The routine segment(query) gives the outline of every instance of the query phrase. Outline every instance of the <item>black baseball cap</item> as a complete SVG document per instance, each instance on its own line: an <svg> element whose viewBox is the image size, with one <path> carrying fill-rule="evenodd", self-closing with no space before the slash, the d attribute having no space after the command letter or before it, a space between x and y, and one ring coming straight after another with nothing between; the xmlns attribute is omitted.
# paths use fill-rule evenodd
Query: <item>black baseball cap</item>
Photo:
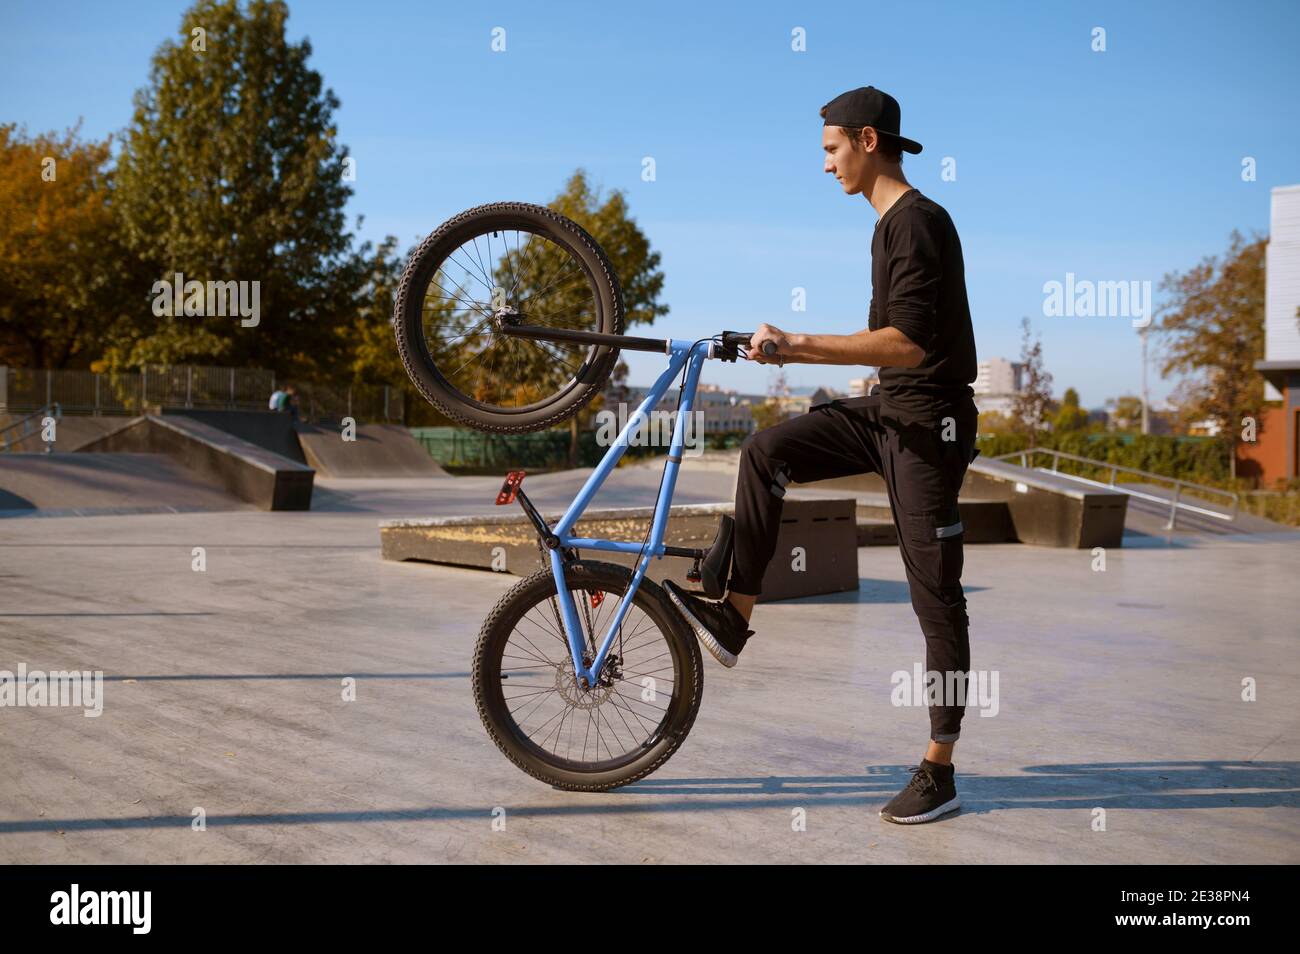
<svg viewBox="0 0 1300 954"><path fill-rule="evenodd" d="M870 125L879 133L888 135L898 140L903 151L914 154L921 154L923 146L919 143L900 135L901 109L896 99L871 85L844 92L825 105L825 125L859 128Z"/></svg>

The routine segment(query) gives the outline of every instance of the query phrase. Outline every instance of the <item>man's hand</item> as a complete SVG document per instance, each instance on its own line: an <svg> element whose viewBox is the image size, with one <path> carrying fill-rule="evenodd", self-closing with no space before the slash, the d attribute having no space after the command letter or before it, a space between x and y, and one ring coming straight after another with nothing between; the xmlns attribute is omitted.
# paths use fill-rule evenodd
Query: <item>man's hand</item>
<svg viewBox="0 0 1300 954"><path fill-rule="evenodd" d="M765 323L759 325L757 330L751 337L750 345L745 358L761 364L775 364L782 366L786 358L790 356L792 349L790 338L787 334L774 326ZM776 349L774 354L763 354L763 344L768 341L773 342Z"/></svg>

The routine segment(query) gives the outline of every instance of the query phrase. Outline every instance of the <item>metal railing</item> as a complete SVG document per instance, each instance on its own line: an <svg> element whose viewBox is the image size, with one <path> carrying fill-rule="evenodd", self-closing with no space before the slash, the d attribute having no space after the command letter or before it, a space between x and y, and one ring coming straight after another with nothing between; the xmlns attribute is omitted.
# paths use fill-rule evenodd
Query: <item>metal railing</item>
<svg viewBox="0 0 1300 954"><path fill-rule="evenodd" d="M56 423L62 416L62 409L57 402L38 409L0 428L0 450L7 452L14 446L41 430L45 417L52 417ZM52 453L52 442L45 441L45 453ZM20 432L14 437L14 431Z"/></svg>
<svg viewBox="0 0 1300 954"><path fill-rule="evenodd" d="M1035 447L994 456L993 461L1020 457L1021 466L1029 467L1029 459L1038 453L1052 456L1052 468L1033 468L1090 485L1114 489L1145 500L1170 505L1169 517L1164 529L1175 530L1177 516L1180 511L1188 511L1230 522L1235 521L1239 508L1239 495L1232 492L1135 468L1073 454L1050 448ZM1173 483L1172 497L1158 496L1116 484L1117 472L1137 475L1147 479ZM1190 504L1180 499L1184 488L1203 494L1223 496L1231 500L1231 508L1227 513ZM1060 458L1111 472L1107 483L1059 470Z"/></svg>

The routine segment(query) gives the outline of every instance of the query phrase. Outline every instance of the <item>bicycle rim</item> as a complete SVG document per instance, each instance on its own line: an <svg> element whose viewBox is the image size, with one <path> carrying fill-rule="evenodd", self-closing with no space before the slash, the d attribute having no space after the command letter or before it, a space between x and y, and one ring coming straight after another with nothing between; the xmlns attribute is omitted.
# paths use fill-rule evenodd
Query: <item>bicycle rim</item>
<svg viewBox="0 0 1300 954"><path fill-rule="evenodd" d="M679 672L685 664L678 641L642 606L634 602L625 617L599 684L586 691L577 686L554 585L548 594L519 611L499 652L493 654L497 667L487 681L499 689L504 725L523 749L550 767L570 772L601 773L622 769L642 758L670 732L679 703ZM585 583L572 589L589 661L610 623L623 592L607 584Z"/></svg>

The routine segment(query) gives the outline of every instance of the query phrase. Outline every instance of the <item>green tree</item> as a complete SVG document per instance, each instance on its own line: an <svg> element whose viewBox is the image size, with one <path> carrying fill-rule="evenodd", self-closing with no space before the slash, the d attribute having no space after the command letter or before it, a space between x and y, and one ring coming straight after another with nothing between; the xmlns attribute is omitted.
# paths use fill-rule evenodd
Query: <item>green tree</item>
<svg viewBox="0 0 1300 954"><path fill-rule="evenodd" d="M351 353L351 374L355 384L399 384L406 380L406 374L396 350L392 325L396 292L410 251L404 256L396 255L397 239L389 235L366 262L366 283L359 298L359 305L352 321L339 331L346 339L343 346Z"/></svg>
<svg viewBox="0 0 1300 954"><path fill-rule="evenodd" d="M1224 450L1233 461L1232 474L1235 478L1233 442L1243 416L1258 414L1262 401L1262 378L1253 365L1264 353L1265 251L1268 239L1259 236L1248 241L1234 229L1224 257L1208 256L1185 273L1171 272L1163 278L1160 288L1171 296L1160 309L1154 329L1163 337L1168 356L1161 373L1181 372L1193 376L1179 393L1187 403L1183 417L1211 419L1219 423Z"/></svg>
<svg viewBox="0 0 1300 954"><path fill-rule="evenodd" d="M130 315L133 292L143 305L144 274L131 275L129 257L121 246L114 216L111 140L83 142L76 127L61 135L46 133L29 138L24 131L12 124L0 125L0 365L34 368L86 368L98 356L103 340Z"/></svg>
<svg viewBox="0 0 1300 954"><path fill-rule="evenodd" d="M1088 412L1080 407L1078 392L1072 388L1067 388L1063 396L1061 404L1052 419L1052 431L1058 433L1087 429L1088 424Z"/></svg>
<svg viewBox="0 0 1300 954"><path fill-rule="evenodd" d="M252 0L244 10L236 0L201 0L183 15L180 40L166 40L155 54L148 86L136 93L134 118L126 133L118 171L118 197L128 243L160 280L181 272L187 280L260 282L260 323L250 328L229 317L159 317L146 305L141 308L135 334L115 341L108 354L110 365L214 359L238 365L262 365L295 376L341 371L347 363L347 338L338 332L353 319L367 270L363 255L354 252L343 209L352 189L346 184L345 149L337 141L332 115L340 103L309 64L310 42L289 43L284 32L289 10L281 0Z"/></svg>
<svg viewBox="0 0 1300 954"><path fill-rule="evenodd" d="M1109 414L1111 429L1120 432L1132 432L1140 429L1142 409L1142 399L1134 395L1123 395L1106 401Z"/></svg>
<svg viewBox="0 0 1300 954"><path fill-rule="evenodd" d="M589 186L585 170L579 168L570 178L562 192L547 206L571 219L588 231L607 254L621 287L627 326L649 324L669 313L670 307L659 300L665 278L659 267L661 254L651 249L649 240L630 215L625 194L615 189L606 197ZM602 401L598 398L570 421L569 464L576 467L579 431L590 427L592 417L600 408ZM621 372L625 380L626 364Z"/></svg>

